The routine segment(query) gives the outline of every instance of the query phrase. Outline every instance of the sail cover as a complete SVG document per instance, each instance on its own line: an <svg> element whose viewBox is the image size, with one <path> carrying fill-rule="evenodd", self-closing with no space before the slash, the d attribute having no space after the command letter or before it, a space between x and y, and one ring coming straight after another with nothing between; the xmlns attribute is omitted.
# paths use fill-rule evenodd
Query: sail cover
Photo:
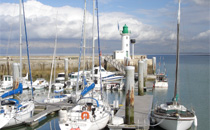
<svg viewBox="0 0 210 130"><path fill-rule="evenodd" d="M4 93L1 97L1 98L5 98L9 96L11 96L17 94L22 94L23 87L21 82L20 84L19 82L19 84L18 88L8 92Z"/></svg>
<svg viewBox="0 0 210 130"><path fill-rule="evenodd" d="M86 94L95 87L95 83L92 83L89 87L85 87L83 91L81 92L81 96L84 96Z"/></svg>

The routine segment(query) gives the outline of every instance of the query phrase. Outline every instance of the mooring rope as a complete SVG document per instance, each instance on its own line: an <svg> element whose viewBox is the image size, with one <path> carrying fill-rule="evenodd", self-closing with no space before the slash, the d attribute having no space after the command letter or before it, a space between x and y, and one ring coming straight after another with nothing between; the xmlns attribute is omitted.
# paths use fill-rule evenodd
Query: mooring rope
<svg viewBox="0 0 210 130"><path fill-rule="evenodd" d="M150 125L150 126L154 127L159 125L166 119L164 118L162 119L161 120L161 121L156 124L152 125Z"/></svg>

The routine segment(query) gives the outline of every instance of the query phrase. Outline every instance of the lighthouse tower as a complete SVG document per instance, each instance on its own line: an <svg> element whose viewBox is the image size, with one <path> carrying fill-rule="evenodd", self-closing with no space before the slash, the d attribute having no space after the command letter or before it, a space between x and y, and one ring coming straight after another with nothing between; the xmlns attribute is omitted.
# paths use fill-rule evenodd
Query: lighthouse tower
<svg viewBox="0 0 210 130"><path fill-rule="evenodd" d="M123 29L121 33L120 32L122 43L122 50L118 50L114 52L114 58L117 59L121 59L123 60L126 56L126 58L130 58L130 31L128 30L128 26L125 24L123 27Z"/></svg>
<svg viewBox="0 0 210 130"><path fill-rule="evenodd" d="M130 32L128 31L128 27L126 24L123 26L123 30L121 34L122 44L122 49L124 53L124 57L129 58L130 58Z"/></svg>

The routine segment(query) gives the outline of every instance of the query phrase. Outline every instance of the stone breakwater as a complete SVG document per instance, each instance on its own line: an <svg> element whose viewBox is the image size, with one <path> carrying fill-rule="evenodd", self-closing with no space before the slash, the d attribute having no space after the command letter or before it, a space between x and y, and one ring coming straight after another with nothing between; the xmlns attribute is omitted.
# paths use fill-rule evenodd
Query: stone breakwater
<svg viewBox="0 0 210 130"><path fill-rule="evenodd" d="M30 60L32 73L33 80L35 80L38 78L44 78L47 80L51 79L50 78L50 74L52 63L52 56L30 56ZM56 67L56 75L61 72L64 72L64 59L68 58L68 73L75 72L78 70L79 61L79 57L77 56L57 56L55 65ZM0 73L1 79L3 75L12 75L12 64L15 63L19 63L19 57L17 56L0 56ZM136 58L129 61L129 63L130 65L135 66L135 72L137 72L138 61L147 57L144 55L138 55L134 57ZM24 77L28 71L28 64L27 57L25 56L23 56L22 61L23 65L22 66L22 71ZM88 56L85 59L86 63L85 66L86 70L91 69L92 65L92 57ZM148 68L148 74L152 74L152 60L150 59L147 60ZM108 63L107 66L107 70L112 71L117 71L112 65ZM98 56L96 57L95 58L95 65L98 66L99 64ZM81 65L80 69L83 69L83 58L81 58ZM102 67L104 64L103 55L102 58ZM122 61L121 61L122 63L124 62Z"/></svg>

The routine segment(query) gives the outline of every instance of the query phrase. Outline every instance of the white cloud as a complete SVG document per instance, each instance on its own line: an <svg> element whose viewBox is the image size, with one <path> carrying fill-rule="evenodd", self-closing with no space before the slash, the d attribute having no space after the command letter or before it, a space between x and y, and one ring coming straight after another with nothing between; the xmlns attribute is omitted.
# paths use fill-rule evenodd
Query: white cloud
<svg viewBox="0 0 210 130"><path fill-rule="evenodd" d="M25 10L29 39L54 39L56 32L56 18L57 20L58 34L58 38L70 39L71 38L81 38L81 33L83 14L83 9L79 8L70 7L70 6L57 7L53 7L46 5L34 0L25 2ZM152 26L144 24L136 18L130 15L124 13L116 12L110 13L100 13L100 33L101 39L110 40L120 40L120 36L117 27L117 23L120 22L120 30L126 24L127 24L132 33L132 37L136 38L138 40L156 40L160 38L163 33L159 30L154 29ZM19 4L14 4L4 3L0 5L0 18L2 26L8 27L12 25L13 27L13 34L18 40L19 34L19 22ZM87 11L87 27L86 25L87 32L92 32L92 14ZM4 30L4 36L6 37L10 34L9 30ZM93 33L87 33L87 38L91 38Z"/></svg>
<svg viewBox="0 0 210 130"><path fill-rule="evenodd" d="M193 40L198 40L209 39L210 37L210 30L207 30L207 31L199 33L198 35L193 37Z"/></svg>
<svg viewBox="0 0 210 130"><path fill-rule="evenodd" d="M209 0L193 0L196 4L203 5L209 5L210 1L209 3Z"/></svg>
<svg viewBox="0 0 210 130"><path fill-rule="evenodd" d="M31 48L37 47L38 48L53 48L53 44L56 32L56 18L57 20L57 29L59 44L58 48L78 48L79 43L72 42L71 39L80 39L81 37L83 14L84 13L82 8L77 8L69 6L55 7L45 5L35 0L30 0L25 3L25 9L27 26L28 36ZM159 9L149 10L142 9L137 11L140 13L133 12L137 14L142 14L146 15L149 22L145 24L140 17L120 12L99 13L100 31L100 39L109 41L112 40L117 40L118 44L117 47L120 43L121 37L118 30L117 25L119 21L121 31L124 24L127 24L131 33L131 37L136 39L137 43L141 43L141 46L146 44L155 45L163 45L167 44L171 41L176 40L176 32L170 31L173 26L176 30L176 15L177 11L171 10L171 6L167 7L167 6ZM6 44L9 37L11 34L11 40L16 41L17 46L18 48L19 30L19 4L4 3L0 3L0 32L1 44ZM206 15L200 15L203 10L199 11L200 8L196 10L190 7L186 7L183 11L185 15L186 14L191 14L184 17L189 21L197 25L202 25L196 23L199 23L202 17L204 22L209 20L209 17L206 17ZM92 39L92 12L87 12L87 19L86 34L88 39ZM198 39L207 35L205 34L201 33L194 39ZM101 1L102 3L107 5L110 1ZM110 47L105 45L104 45L106 49L110 51ZM154 23L158 28L155 27L155 25L149 25L149 23ZM169 19L173 16L175 16L174 19ZM180 40L186 40L181 37ZM195 10L192 14L192 10ZM62 43L63 39L65 42ZM170 25L167 23L171 23ZM191 28L195 30L197 29ZM209 34L209 30L207 33ZM66 41L70 41L69 43Z"/></svg>

